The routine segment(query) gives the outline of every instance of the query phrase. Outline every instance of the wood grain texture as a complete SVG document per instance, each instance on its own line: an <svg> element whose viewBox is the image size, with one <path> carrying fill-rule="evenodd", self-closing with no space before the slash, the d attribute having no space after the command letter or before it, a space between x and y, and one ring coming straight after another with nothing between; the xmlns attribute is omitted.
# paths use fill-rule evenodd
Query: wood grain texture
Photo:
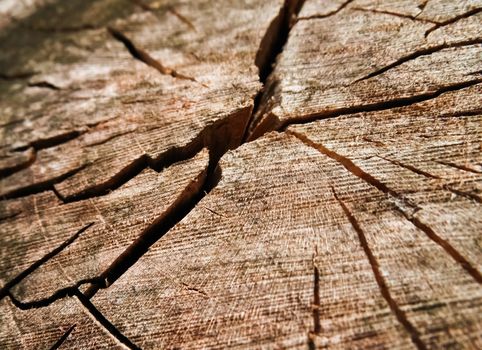
<svg viewBox="0 0 482 350"><path fill-rule="evenodd" d="M9 0L0 0L0 349L62 348L195 349L482 349L482 74L481 1L456 0L347 0L199 1L109 0L93 1L25 0L16 6Z"/></svg>

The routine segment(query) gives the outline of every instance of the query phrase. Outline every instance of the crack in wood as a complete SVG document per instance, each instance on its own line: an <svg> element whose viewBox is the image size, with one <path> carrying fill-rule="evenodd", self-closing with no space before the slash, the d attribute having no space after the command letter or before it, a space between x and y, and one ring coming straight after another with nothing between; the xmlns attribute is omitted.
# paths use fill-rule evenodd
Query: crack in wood
<svg viewBox="0 0 482 350"><path fill-rule="evenodd" d="M358 7L353 7L350 9L357 11L374 13L375 14L382 14L389 15L406 19L409 19L415 21L423 22L428 23L437 24L439 23L431 20L418 18L419 17L415 16L384 10L369 9Z"/></svg>
<svg viewBox="0 0 482 350"><path fill-rule="evenodd" d="M443 161L437 160L434 161L440 164L460 170L477 174L481 174L482 172L482 171L477 170L464 165L456 164L452 162Z"/></svg>
<svg viewBox="0 0 482 350"><path fill-rule="evenodd" d="M128 338L107 319L90 301L86 296L81 293L77 291L75 294L75 296L80 302L84 308L97 324L101 326L110 336L122 346L132 350L136 350L141 349Z"/></svg>
<svg viewBox="0 0 482 350"><path fill-rule="evenodd" d="M303 20L320 19L330 17L337 14L355 0L348 0L343 3L336 9L325 14L317 14L309 16L299 17L298 20Z"/></svg>
<svg viewBox="0 0 482 350"><path fill-rule="evenodd" d="M0 290L0 300L8 294L10 289L16 285L37 269L42 265L61 252L75 241L81 234L89 229L94 224L93 222L84 226L74 234L57 247L32 264L30 266L4 285Z"/></svg>
<svg viewBox="0 0 482 350"><path fill-rule="evenodd" d="M74 324L55 342L57 343L54 343L50 349L50 350L54 350L59 349L69 336L72 332L76 326L76 324Z"/></svg>
<svg viewBox="0 0 482 350"><path fill-rule="evenodd" d="M4 200L13 199L19 198L46 191L50 190L54 192L61 201L63 199L55 189L54 185L61 182L70 177L74 175L87 167L87 164L84 164L65 173L56 177L40 182L35 183L4 193L0 198Z"/></svg>
<svg viewBox="0 0 482 350"><path fill-rule="evenodd" d="M410 165L403 163L399 161L388 158L383 156L378 155L376 156L391 163L411 171L419 175L425 176L425 177L433 179L440 179L440 177L434 175Z"/></svg>
<svg viewBox="0 0 482 350"><path fill-rule="evenodd" d="M479 13L482 11L482 8L475 8L473 9L468 11L443 22L436 23L432 28L428 29L425 33L425 37L428 37L430 33L431 33L443 27L447 26L456 22L462 19L464 19Z"/></svg>
<svg viewBox="0 0 482 350"><path fill-rule="evenodd" d="M312 306L313 326L313 331L308 333L308 346L310 350L316 349L315 339L316 335L320 334L322 330L320 320L320 275L319 270L315 263L313 256L313 280L314 278L313 287L313 302Z"/></svg>
<svg viewBox="0 0 482 350"><path fill-rule="evenodd" d="M300 124L305 124L324 119L332 118L344 115L366 112L370 112L386 110L403 107L407 107L417 103L434 99L445 93L464 89L481 83L482 79L478 78L458 83L445 85L440 87L434 91L407 97L397 98L391 100L362 105L353 106L351 107L339 108L332 110L290 118L283 122L282 122L272 113L273 120L269 122L270 126L265 132L272 130L284 131L288 127L291 125Z"/></svg>
<svg viewBox="0 0 482 350"><path fill-rule="evenodd" d="M112 27L107 27L107 29L114 39L115 39L122 43L133 57L138 60L155 69L164 75L168 75L174 78L182 79L191 81L199 83L196 79L192 77L182 74L178 72L174 69L164 66L161 62L155 59L142 49L138 47L124 34L120 31ZM204 84L200 83L203 87L208 87Z"/></svg>
<svg viewBox="0 0 482 350"><path fill-rule="evenodd" d="M477 45L482 43L482 38L478 38L452 43L445 43L417 50L407 55L401 57L392 63L381 68L352 82L350 85L369 79L382 74L389 70L399 66L405 63L418 58L422 56L427 56L445 49L456 48L467 46Z"/></svg>
<svg viewBox="0 0 482 350"><path fill-rule="evenodd" d="M260 43L255 59L255 65L258 67L259 77L262 87L259 91L254 100L254 105L243 138L243 143L251 141L249 134L250 130L255 127L257 120L255 117L265 103L265 99L272 94L266 83L268 78L272 73L276 64L276 59L282 51L288 39L290 31L296 23L296 19L304 4L305 0L285 0L285 1L276 18L270 24Z"/></svg>
<svg viewBox="0 0 482 350"><path fill-rule="evenodd" d="M335 198L338 202L353 228L357 234L361 245L372 269L373 274L383 297L386 301L395 316L409 334L414 345L420 350L426 349L427 347L421 339L419 331L414 326L408 319L405 313L391 295L390 291L381 271L377 260L371 249L365 234L357 220L347 206L338 196L333 187L332 190Z"/></svg>
<svg viewBox="0 0 482 350"><path fill-rule="evenodd" d="M61 88L47 81L40 81L38 82L32 82L27 84L27 86L32 87L46 88L49 89L57 91L62 89Z"/></svg>
<svg viewBox="0 0 482 350"><path fill-rule="evenodd" d="M335 152L318 143L316 143L304 135L292 130L287 130L286 133L297 138L306 145L315 149L326 156L336 161L340 164L348 171L362 180L386 194L401 202L402 205L394 203L396 210L415 226L423 232L434 242L438 245L474 279L477 283L482 283L482 276L479 271L446 240L442 238L426 224L408 212L403 206L413 209L417 210L417 206L410 202L404 197L390 188L382 182L372 176L353 163L350 159Z"/></svg>
<svg viewBox="0 0 482 350"><path fill-rule="evenodd" d="M25 145L11 149L10 152L18 152L29 151L28 159L25 161L14 165L9 167L5 167L0 169L0 179L5 178L14 174L29 167L36 161L37 157L37 152L40 150L54 147L70 141L77 138L82 135L88 131L87 129L82 129L80 130L75 130L69 131L43 139L39 139L32 141Z"/></svg>

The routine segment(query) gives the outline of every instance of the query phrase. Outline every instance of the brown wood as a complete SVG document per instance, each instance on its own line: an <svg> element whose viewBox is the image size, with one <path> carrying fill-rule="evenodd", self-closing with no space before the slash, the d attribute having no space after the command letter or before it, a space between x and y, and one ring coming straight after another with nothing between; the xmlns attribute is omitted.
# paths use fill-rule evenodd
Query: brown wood
<svg viewBox="0 0 482 350"><path fill-rule="evenodd" d="M118 0L85 1L33 0L17 4L4 0L0 7L0 349L64 348L221 349L369 349L482 349L482 109L482 5L479 1L357 0L190 1Z"/></svg>

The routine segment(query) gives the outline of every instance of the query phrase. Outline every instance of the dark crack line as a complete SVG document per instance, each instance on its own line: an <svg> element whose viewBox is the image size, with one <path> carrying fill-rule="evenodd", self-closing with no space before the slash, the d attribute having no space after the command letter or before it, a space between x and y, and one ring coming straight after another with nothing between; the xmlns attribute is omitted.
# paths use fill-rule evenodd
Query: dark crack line
<svg viewBox="0 0 482 350"><path fill-rule="evenodd" d="M173 6L167 6L167 11L176 17L182 22L188 26L191 30L196 31L196 29L192 22L186 17L178 12ZM135 5L139 6L142 10L156 14L156 8L155 8L141 0L131 0Z"/></svg>
<svg viewBox="0 0 482 350"><path fill-rule="evenodd" d="M0 73L0 79L2 80L9 81L13 81L18 80L27 79L39 73L37 72L20 72L18 73L10 74L4 73Z"/></svg>
<svg viewBox="0 0 482 350"><path fill-rule="evenodd" d="M91 227L95 223L89 223L76 232L76 233L50 252L45 255L40 259L35 262L3 286L0 292L0 300L7 295L10 289L19 283L30 274L37 269L42 265L61 252L75 241L80 235Z"/></svg>
<svg viewBox="0 0 482 350"><path fill-rule="evenodd" d="M82 130L74 130L63 133L46 138L42 139L38 139L30 142L26 145L22 146L12 149L12 151L16 152L20 151L24 151L31 147L32 147L37 151L48 148L51 148L70 141L78 137L87 132L87 128Z"/></svg>
<svg viewBox="0 0 482 350"><path fill-rule="evenodd" d="M75 297L78 299L85 309L97 323L117 341L128 348L136 350L140 348L136 345L128 338L107 319L90 301L90 300L78 291L75 293Z"/></svg>
<svg viewBox="0 0 482 350"><path fill-rule="evenodd" d="M378 157L394 164L401 167L409 170L417 174L424 176L428 178L440 180L441 178L410 165L394 160L382 156L378 156ZM468 199L473 200L479 203L482 203L482 199L478 196L474 194L459 190L454 188L449 185L442 185L442 188L458 196L464 197Z"/></svg>
<svg viewBox="0 0 482 350"><path fill-rule="evenodd" d="M17 211L19 212L13 212L15 213L8 214L4 216L0 216L0 224L3 221L15 218L16 217L22 213L22 211Z"/></svg>
<svg viewBox="0 0 482 350"><path fill-rule="evenodd" d="M26 160L18 163L14 165L5 167L0 169L0 179L6 178L7 177L13 174L29 167L35 162L36 158L36 150L32 148L31 148L28 155Z"/></svg>
<svg viewBox="0 0 482 350"><path fill-rule="evenodd" d="M31 195L50 190L54 192L58 197L59 195L55 189L54 184L59 183L81 171L82 170L87 167L87 163L83 165L56 177L40 182L35 183L7 192L0 196L0 199L6 200L10 199L14 199ZM63 198L58 198L61 200Z"/></svg>
<svg viewBox="0 0 482 350"><path fill-rule="evenodd" d="M191 30L196 31L196 29L193 23L186 17L178 12L174 7L170 6L168 9L168 11L176 17L182 22L188 26Z"/></svg>
<svg viewBox="0 0 482 350"><path fill-rule="evenodd" d="M27 84L27 86L32 87L46 88L49 89L57 91L62 89L61 88L47 81L40 81L38 82L32 82Z"/></svg>
<svg viewBox="0 0 482 350"><path fill-rule="evenodd" d="M118 30L112 27L107 27L108 30L112 37L123 44L129 52L134 58L155 69L162 74L171 76L171 77L180 79L187 80L199 83L195 78L182 74L171 68L166 67L162 63L155 59L151 56L145 51L139 48L124 34ZM203 83L202 85L206 87Z"/></svg>
<svg viewBox="0 0 482 350"><path fill-rule="evenodd" d="M57 343L54 343L50 349L50 350L54 350L59 349L69 336L72 332L76 326L76 324L74 324L55 342Z"/></svg>
<svg viewBox="0 0 482 350"><path fill-rule="evenodd" d="M187 284L188 283L181 282L181 283L185 288L186 290L194 292L199 294L206 298L209 298L208 294L204 291L198 288L192 287Z"/></svg>
<svg viewBox="0 0 482 350"><path fill-rule="evenodd" d="M42 192L47 191L53 191L58 198L59 195L55 189L54 185L74 175L88 166L85 164L77 168L71 170L63 174L44 181L39 182L35 183L7 192L2 195L0 195L0 199L6 200L7 199L14 199L28 196ZM61 200L63 198L59 198Z"/></svg>
<svg viewBox="0 0 482 350"><path fill-rule="evenodd" d="M77 138L83 134L87 132L87 130L73 130L67 132L43 139L39 139L32 141L25 145L11 149L10 152L22 152L30 150L30 153L27 160L9 167L7 167L0 169L0 179L5 178L14 174L31 166L36 160L38 151L45 149L54 147L70 141Z"/></svg>
<svg viewBox="0 0 482 350"><path fill-rule="evenodd" d="M389 15L406 19L409 19L415 21L423 22L427 23L438 24L438 22L433 21L426 19L421 19L416 16L409 15L390 11L371 9L369 9L357 7L354 7L350 9L357 11L368 12L378 14L382 14Z"/></svg>
<svg viewBox="0 0 482 350"><path fill-rule="evenodd" d="M460 196L474 201L478 203L482 203L482 198L475 194L459 190L452 187L448 185L444 185L443 188L449 191L458 196Z"/></svg>
<svg viewBox="0 0 482 350"><path fill-rule="evenodd" d="M435 179L439 179L441 178L432 174L417 168L411 165L406 164L399 161L395 160L382 156L376 156L391 163L411 171L419 175L421 175L428 178Z"/></svg>
<svg viewBox="0 0 482 350"><path fill-rule="evenodd" d="M315 149L326 156L334 160L340 164L351 173L380 191L391 196L400 201L406 206L410 208L416 209L417 207L402 196L377 179L372 176L353 163L350 159L331 150L320 144L314 142L304 135L288 129L286 133L297 138L306 145ZM407 213L407 210L395 204L396 209L400 213L409 221L423 232L435 243L444 249L447 254L465 269L476 282L482 283L482 276L478 270L460 253L446 240L442 238L426 224L416 217Z"/></svg>
<svg viewBox="0 0 482 350"><path fill-rule="evenodd" d="M320 19L330 17L337 14L355 0L347 0L336 9L328 13L324 14L317 14L309 16L301 17L298 18L298 20L303 20Z"/></svg>
<svg viewBox="0 0 482 350"><path fill-rule="evenodd" d="M436 160L434 161L442 165L454 168L458 170L463 170L461 171L469 172L477 174L481 174L482 172L463 165L456 164L452 162L449 162Z"/></svg>
<svg viewBox="0 0 482 350"><path fill-rule="evenodd" d="M343 115L353 114L365 112L373 112L386 110L403 107L407 107L417 103L434 99L445 93L461 90L478 84L482 82L481 78L443 86L433 92L421 93L422 94L407 97L397 98L391 100L362 105L335 109L313 114L305 115L301 117L295 117L288 119L282 123L278 121L274 122L274 130L284 131L289 125L304 124L319 120L337 117Z"/></svg>
<svg viewBox="0 0 482 350"><path fill-rule="evenodd" d="M446 42L442 44L420 49L407 55L401 57L395 61L390 64L375 71L361 78L355 80L349 85L356 83L369 79L382 74L389 70L399 66L405 63L418 58L422 56L427 56L445 49L455 48L474 45L482 43L482 38L478 38L452 43L447 44Z"/></svg>
<svg viewBox="0 0 482 350"><path fill-rule="evenodd" d="M348 219L351 225L357 234L361 245L372 269L373 274L383 297L398 320L409 334L413 343L418 349L422 350L427 348L423 341L421 339L419 331L415 327L408 319L405 313L398 305L391 295L390 291L381 271L378 261L372 251L364 232L355 217L346 205L337 195L334 189L332 188L335 199L337 200Z"/></svg>
<svg viewBox="0 0 482 350"><path fill-rule="evenodd" d="M456 22L462 19L464 19L474 15L477 14L482 11L482 8L476 8L454 17L448 20L436 24L425 32L425 37L428 37L429 34L443 27L447 26Z"/></svg>
<svg viewBox="0 0 482 350"><path fill-rule="evenodd" d="M320 320L320 305L321 307L320 298L320 274L318 269L313 260L313 274L314 278L313 289L313 302L312 306L313 326L313 331L308 333L308 344L309 350L313 350L316 349L315 339L316 335L320 334L322 330Z"/></svg>

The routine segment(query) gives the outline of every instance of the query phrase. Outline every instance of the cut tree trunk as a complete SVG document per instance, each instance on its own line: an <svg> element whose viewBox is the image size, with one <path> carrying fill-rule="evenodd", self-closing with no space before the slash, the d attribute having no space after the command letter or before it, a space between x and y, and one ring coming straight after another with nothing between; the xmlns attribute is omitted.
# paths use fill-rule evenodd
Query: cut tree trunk
<svg viewBox="0 0 482 350"><path fill-rule="evenodd" d="M161 349L366 349L482 349L482 1L433 0L270 0L264 1L34 0L19 2L0 0L0 349L98 348Z"/></svg>

